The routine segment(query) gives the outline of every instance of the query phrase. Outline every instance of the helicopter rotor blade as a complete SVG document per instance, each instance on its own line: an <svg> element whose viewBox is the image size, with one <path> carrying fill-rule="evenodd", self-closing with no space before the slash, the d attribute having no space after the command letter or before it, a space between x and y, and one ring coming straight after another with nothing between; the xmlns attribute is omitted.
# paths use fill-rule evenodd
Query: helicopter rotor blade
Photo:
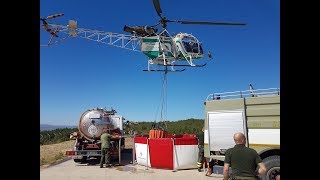
<svg viewBox="0 0 320 180"><path fill-rule="evenodd" d="M59 37L58 36L55 31L54 31L47 26L45 25L42 27L49 33L53 36L55 37Z"/></svg>
<svg viewBox="0 0 320 180"><path fill-rule="evenodd" d="M52 19L65 15L62 13L60 14L56 14L48 16L46 19Z"/></svg>
<svg viewBox="0 0 320 180"><path fill-rule="evenodd" d="M159 0L153 0L153 3L158 15L159 15L161 19L162 18L162 14L161 16L162 12L160 5Z"/></svg>
<svg viewBox="0 0 320 180"><path fill-rule="evenodd" d="M188 21L172 20L167 20L167 22L175 22L183 24L192 24L207 25L246 25L246 23L233 23L219 22L215 22L199 21Z"/></svg>
<svg viewBox="0 0 320 180"><path fill-rule="evenodd" d="M40 22L41 20L44 25L49 24L46 22L46 18L40 18Z"/></svg>

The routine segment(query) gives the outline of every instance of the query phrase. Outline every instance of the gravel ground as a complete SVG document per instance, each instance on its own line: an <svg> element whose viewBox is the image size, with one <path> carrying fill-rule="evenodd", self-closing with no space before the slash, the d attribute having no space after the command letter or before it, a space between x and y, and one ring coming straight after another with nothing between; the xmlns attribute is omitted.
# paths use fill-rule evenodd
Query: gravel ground
<svg viewBox="0 0 320 180"><path fill-rule="evenodd" d="M77 164L72 161L74 160L69 160L62 163L44 169L40 169L40 179L43 180L94 180L121 180L125 179L132 180L192 180L223 180L223 175L212 174L211 176L205 176L205 172L200 172L196 169L183 170L179 170L175 172L171 170L163 169L157 169L149 168L136 164L137 165L128 164L120 166L114 166L110 168L99 168L99 165L95 165Z"/></svg>
<svg viewBox="0 0 320 180"><path fill-rule="evenodd" d="M116 165L110 168L99 168L99 165L77 164L71 159L64 156L59 160L53 163L46 163L40 167L40 179L43 180L93 180L91 179L100 180L120 180L124 179L137 180L145 180L149 179L156 180L200 180L204 179L215 180L221 180L223 179L222 175L217 174L213 174L210 176L205 176L205 172L198 172L197 169L179 170L175 172L171 170L165 169L157 169L143 166L136 164L132 165L132 155L131 151L127 151L130 152L123 157L121 165ZM73 146L75 141L73 140L57 144L47 145L40 145L40 161L52 161L63 154L64 155L66 150L71 150ZM133 138L126 138L125 143L125 149L133 149Z"/></svg>

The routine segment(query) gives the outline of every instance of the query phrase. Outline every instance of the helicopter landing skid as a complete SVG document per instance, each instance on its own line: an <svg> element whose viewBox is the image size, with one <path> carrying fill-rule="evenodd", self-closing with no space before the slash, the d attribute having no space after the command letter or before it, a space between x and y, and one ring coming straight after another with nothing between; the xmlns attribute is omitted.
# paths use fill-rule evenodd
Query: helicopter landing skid
<svg viewBox="0 0 320 180"><path fill-rule="evenodd" d="M177 66L190 67L203 67L207 65L207 63L200 65L192 65L194 66L188 65L176 65L178 64L172 65L163 65L166 66Z"/></svg>
<svg viewBox="0 0 320 180"><path fill-rule="evenodd" d="M182 69L180 70L144 70L142 71L153 72L181 72L186 70L187 69Z"/></svg>

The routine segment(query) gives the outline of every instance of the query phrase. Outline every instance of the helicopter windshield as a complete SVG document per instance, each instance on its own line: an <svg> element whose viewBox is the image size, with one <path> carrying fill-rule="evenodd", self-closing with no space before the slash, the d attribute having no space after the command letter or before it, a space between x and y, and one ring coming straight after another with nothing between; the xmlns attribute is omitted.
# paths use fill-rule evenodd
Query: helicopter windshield
<svg viewBox="0 0 320 180"><path fill-rule="evenodd" d="M199 53L203 54L203 51L201 43L196 39L194 37L188 36L184 36L182 39L183 44L186 51L190 53Z"/></svg>

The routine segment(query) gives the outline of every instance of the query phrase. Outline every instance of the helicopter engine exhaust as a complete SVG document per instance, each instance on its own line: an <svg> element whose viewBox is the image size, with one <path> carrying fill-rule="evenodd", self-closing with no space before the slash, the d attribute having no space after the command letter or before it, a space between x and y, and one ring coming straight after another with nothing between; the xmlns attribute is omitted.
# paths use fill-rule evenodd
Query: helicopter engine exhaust
<svg viewBox="0 0 320 180"><path fill-rule="evenodd" d="M140 36L144 36L153 35L157 32L157 29L154 28L149 26L132 26L132 27L125 25L123 29L126 32Z"/></svg>

